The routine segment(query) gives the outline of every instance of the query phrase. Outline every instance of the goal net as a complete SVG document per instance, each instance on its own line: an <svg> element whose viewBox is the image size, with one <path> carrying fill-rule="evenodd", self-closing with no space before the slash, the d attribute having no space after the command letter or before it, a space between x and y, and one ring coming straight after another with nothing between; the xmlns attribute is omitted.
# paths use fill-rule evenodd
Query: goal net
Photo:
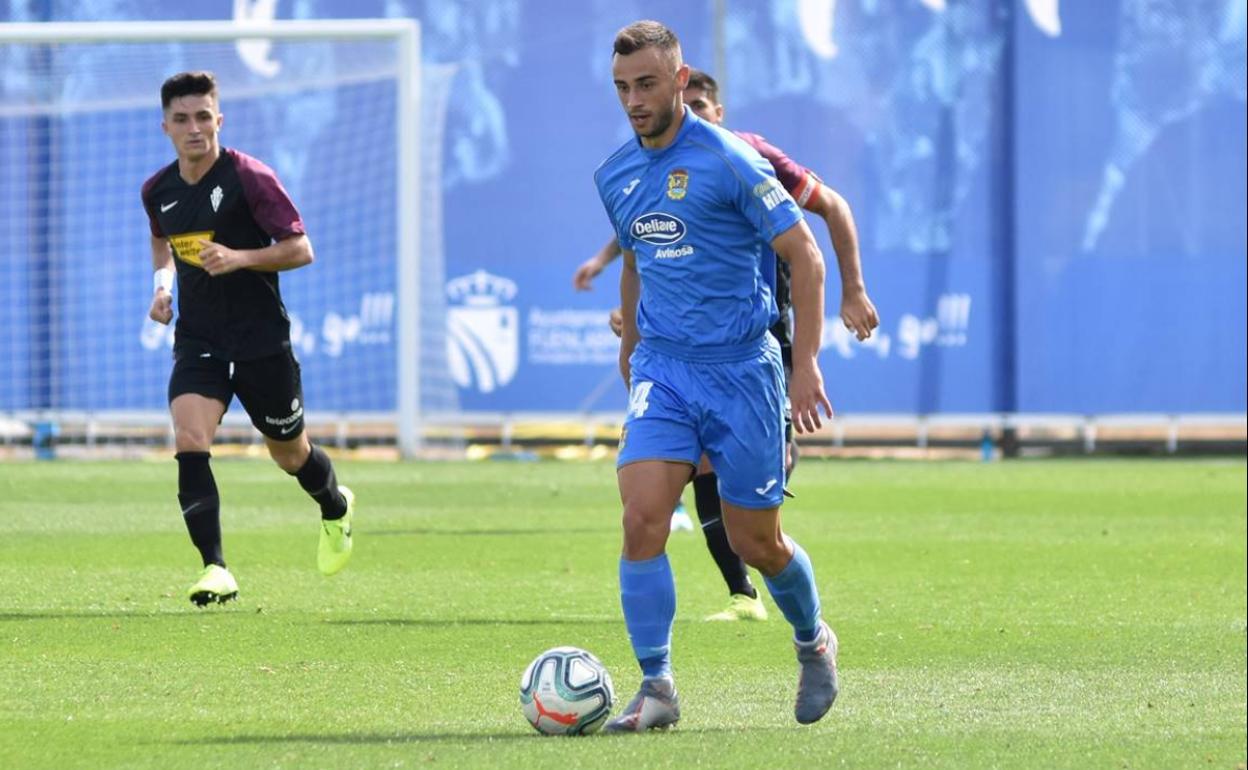
<svg viewBox="0 0 1248 770"><path fill-rule="evenodd" d="M421 253L421 200L436 199L437 179L421 173L421 147L440 147L438 123L422 111L418 26L411 20L273 22L260 27L224 22L37 24L0 25L0 415L13 423L89 421L94 424L167 426L166 393L173 329L146 320L152 288L147 223L138 192L143 181L176 157L161 129L160 84L170 75L183 70L212 70L218 78L223 124L220 143L255 156L276 170L302 215L318 259L311 267L282 274L282 294L292 319L292 345L302 364L309 420L386 422L406 455L419 447L421 411L447 411L455 390L437 373L446 371L441 261ZM233 405L226 424L246 425L242 409Z"/></svg>

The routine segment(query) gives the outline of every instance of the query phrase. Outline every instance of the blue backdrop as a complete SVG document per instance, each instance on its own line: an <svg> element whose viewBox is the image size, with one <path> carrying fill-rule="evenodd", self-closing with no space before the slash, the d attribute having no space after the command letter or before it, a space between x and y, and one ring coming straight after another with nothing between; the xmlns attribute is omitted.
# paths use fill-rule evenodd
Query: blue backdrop
<svg viewBox="0 0 1248 770"><path fill-rule="evenodd" d="M825 227L812 220L830 266L823 362L831 401L841 412L1122 411L1245 411L1245 0L1124 0L1091 4L1056 1L729 0L719 20L712 0L679 4L633 0L426 0L299 0L235 3L241 14L272 12L279 18L415 16L423 22L427 124L444 128L433 188L442 210L423 226L433 294L424 305L439 317L423 340L440 354L426 359L426 409L563 411L624 408L606 312L617 300L615 267L584 294L572 291L571 272L611 235L592 183L592 170L630 134L609 81L613 32L635 18L659 17L681 34L687 60L720 76L729 126L763 134L846 196L858 221L867 285L883 319L875 339L858 344L835 319L840 289ZM100 152L83 123L58 117L63 157L45 178L23 172L34 121L0 116L1 198L11 210L0 221L5 298L0 312L0 408L162 408L168 342L146 326L146 230L136 191L146 174L171 158L155 104L120 117L142 147L136 169L119 165L114 178L92 180L86 193L132 197L133 217L50 227L45 245L29 225L58 194L86 194L69 172L76 154ZM343 195L370 164L333 152L348 115L387 97L350 88L313 104L298 98L251 106L222 95L235 130L229 143L270 162L291 188L318 246L315 280L294 274L285 284L313 409L394 409L393 242L364 226ZM231 7L114 0L107 2L0 2L8 20L228 18ZM45 272L75 244L75 233L112 231L96 261L50 288ZM9 53L0 92L9 104L31 88L28 60ZM198 65L175 45L150 77L152 98L165 74ZM74 76L87 83L107 82L108 64L84 58ZM274 76L239 50L239 75L258 83ZM324 60L282 61L287 70L315 74ZM370 372L366 386L343 386L344 373ZM383 131L372 147L379 157L394 152ZM337 188L299 183L329 176ZM110 367L121 349L129 364ZM40 292L57 294L49 311Z"/></svg>

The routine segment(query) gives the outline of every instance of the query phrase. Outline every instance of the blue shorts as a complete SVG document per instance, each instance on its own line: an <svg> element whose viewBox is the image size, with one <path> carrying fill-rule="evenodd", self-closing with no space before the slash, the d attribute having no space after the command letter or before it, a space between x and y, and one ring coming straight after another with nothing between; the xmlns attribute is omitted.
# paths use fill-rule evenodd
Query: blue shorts
<svg viewBox="0 0 1248 770"><path fill-rule="evenodd" d="M778 507L783 501L784 478L786 389L779 347L769 335L756 356L746 360L724 363L692 362L670 357L640 344L630 358L631 386L628 412L616 467L647 460L682 462L696 466L705 452L719 478L720 496L738 507L761 509Z"/></svg>

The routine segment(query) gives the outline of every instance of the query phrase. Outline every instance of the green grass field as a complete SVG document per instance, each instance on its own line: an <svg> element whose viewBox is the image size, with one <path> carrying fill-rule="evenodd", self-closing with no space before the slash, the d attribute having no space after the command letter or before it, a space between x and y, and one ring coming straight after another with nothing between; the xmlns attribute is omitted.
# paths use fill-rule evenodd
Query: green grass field
<svg viewBox="0 0 1248 770"><path fill-rule="evenodd" d="M126 463L0 463L0 768L222 767L645 768L653 767L830 768L1244 768L1246 731L1246 467L1244 461L1027 461L1011 463L802 462L785 523L814 559L826 614L841 638L842 697L821 724L800 728L791 716L796 674L789 630L768 598L774 619L762 624L709 624L699 620L727 599L699 533L675 533L669 546L679 590L673 654L685 719L669 734L543 739L522 719L517 699L518 675L536 652L560 644L586 647L611 668L622 703L639 683L617 601L618 507L612 466L599 463L339 464L339 476L358 492L356 558L344 573L327 580L315 571L316 512L294 482L269 463L218 461L227 559L241 586L239 602L198 611L184 597L199 566L176 507L173 461Z"/></svg>

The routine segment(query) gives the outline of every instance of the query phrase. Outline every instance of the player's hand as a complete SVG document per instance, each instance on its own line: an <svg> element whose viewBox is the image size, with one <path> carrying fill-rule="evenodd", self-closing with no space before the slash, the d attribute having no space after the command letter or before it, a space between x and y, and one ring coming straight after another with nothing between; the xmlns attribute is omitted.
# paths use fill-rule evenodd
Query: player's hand
<svg viewBox="0 0 1248 770"><path fill-rule="evenodd" d="M173 315L172 306L172 294L163 288L159 288L154 294L149 311L149 318L152 320L164 325L168 325L172 319Z"/></svg>
<svg viewBox="0 0 1248 770"><path fill-rule="evenodd" d="M603 270L604 266L599 260L597 255L588 259L579 266L575 272L573 278L573 284L575 289L579 291L586 291L592 289L592 280L600 274Z"/></svg>
<svg viewBox="0 0 1248 770"><path fill-rule="evenodd" d="M854 333L859 341L869 338L873 330L879 326L878 312L863 288L842 293L840 316L846 328Z"/></svg>
<svg viewBox="0 0 1248 770"><path fill-rule="evenodd" d="M821 405L829 420L833 415L833 409L825 392L821 374L816 363L813 359L807 362L795 362L789 381L789 393L793 423L798 433L812 433L823 426L819 412Z"/></svg>
<svg viewBox="0 0 1248 770"><path fill-rule="evenodd" d="M621 308L617 307L612 309L609 313L609 326L617 338L622 338L623 326L623 320Z"/></svg>
<svg viewBox="0 0 1248 770"><path fill-rule="evenodd" d="M199 254L203 269L214 277L227 274L246 267L245 260L240 252L210 241L201 240L197 241L201 247Z"/></svg>

